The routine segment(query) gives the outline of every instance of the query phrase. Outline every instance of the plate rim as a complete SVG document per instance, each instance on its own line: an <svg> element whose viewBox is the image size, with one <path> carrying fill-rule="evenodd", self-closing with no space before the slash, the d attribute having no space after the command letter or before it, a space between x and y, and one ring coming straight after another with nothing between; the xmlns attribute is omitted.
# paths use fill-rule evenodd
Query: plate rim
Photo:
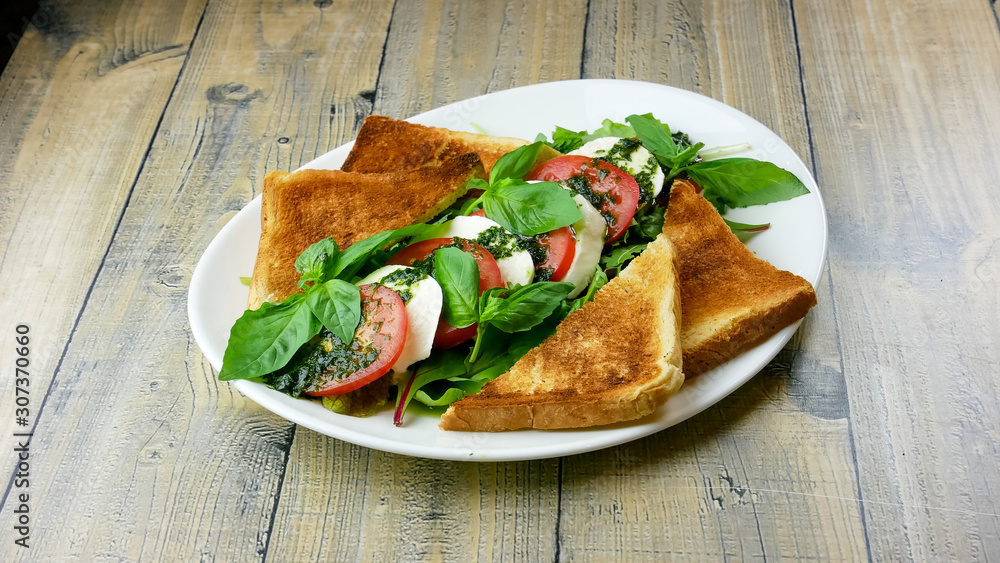
<svg viewBox="0 0 1000 563"><path fill-rule="evenodd" d="M671 427L695 416L732 394L760 372L784 347L801 324L800 319L755 347L774 347L739 376L732 379L725 387L705 397L692 408L685 409L682 416L668 416L663 422L653 415L635 421L600 427L551 431L530 429L512 431L522 433L557 433L582 434L585 438L553 444L532 445L493 451L486 448L469 449L432 447L402 443L397 440L368 434L363 435L351 429L333 424L334 432L304 410L289 409L269 395L279 393L261 384L246 380L237 380L231 382L243 395L267 410L289 421L330 437L382 451L423 458L457 461L515 461L553 458L593 451L633 441ZM675 96L689 97L739 120L754 124L778 140L805 173L803 180L814 194L820 218L821 248L814 272L800 272L816 289L826 270L829 239L828 215L819 185L809 168L798 154L776 133L752 117L729 105L698 93L667 85L631 80L607 79L574 79L539 83L480 95L454 102L408 117L406 121L421 122L460 104L533 90L595 85L614 88L629 87L657 90ZM262 197L258 194L222 227L206 248L195 268L187 294L189 323L197 345L216 371L221 367L221 354L210 354L202 343L208 341L205 329L197 319L196 295L204 283L205 269L202 264L215 244L237 228L239 216L257 206L257 218ZM298 169L314 168L335 153L346 153L353 145L353 140L330 150L302 165ZM622 440L614 428L630 428ZM490 434L481 431L463 434ZM666 409L669 402L657 410Z"/></svg>

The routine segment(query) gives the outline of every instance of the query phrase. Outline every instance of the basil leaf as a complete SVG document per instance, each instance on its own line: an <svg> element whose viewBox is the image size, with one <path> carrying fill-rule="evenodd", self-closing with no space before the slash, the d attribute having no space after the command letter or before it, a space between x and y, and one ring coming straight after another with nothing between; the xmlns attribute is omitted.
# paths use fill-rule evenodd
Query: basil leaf
<svg viewBox="0 0 1000 563"><path fill-rule="evenodd" d="M349 343L354 339L354 335L361 318L361 303L359 287L339 279L334 279L317 286L308 292L306 302L313 313L323 324L329 330L340 338L342 342Z"/></svg>
<svg viewBox="0 0 1000 563"><path fill-rule="evenodd" d="M500 157L491 169L489 176L489 183L492 185L502 179L515 179L520 180L531 170L538 156L542 143L538 141L522 146Z"/></svg>
<svg viewBox="0 0 1000 563"><path fill-rule="evenodd" d="M704 196L722 213L726 207L745 207L783 201L810 193L804 184L793 174L771 163L748 158L726 158L716 160L696 162L684 169L690 177L702 187Z"/></svg>
<svg viewBox="0 0 1000 563"><path fill-rule="evenodd" d="M634 127L636 136L648 150L654 154L662 166L672 167L673 160L680 152L676 143L672 137L668 127L657 120L651 114L639 115L633 114L626 119Z"/></svg>
<svg viewBox="0 0 1000 563"><path fill-rule="evenodd" d="M483 196L483 207L487 216L511 232L528 236L544 233L580 221L582 215L570 193L558 184L551 182L528 183L521 181L506 179L492 186Z"/></svg>
<svg viewBox="0 0 1000 563"><path fill-rule="evenodd" d="M441 286L443 297L442 315L447 322L457 328L466 327L478 322L479 271L475 258L468 253L454 247L443 247L434 252L434 277Z"/></svg>
<svg viewBox="0 0 1000 563"><path fill-rule="evenodd" d="M485 180L478 178L474 178L469 180L468 185L467 183L468 190L478 189L479 190L485 190L489 188L489 183Z"/></svg>
<svg viewBox="0 0 1000 563"><path fill-rule="evenodd" d="M224 381L257 377L269 373L286 365L297 350L320 331L322 324L313 314L301 294L294 294L277 306L266 302L258 309L245 311L232 328L219 375L219 379Z"/></svg>
<svg viewBox="0 0 1000 563"><path fill-rule="evenodd" d="M510 333L529 330L543 321L557 308L574 288L573 284L564 282L539 282L516 288L505 297L501 294L485 293L486 301L482 311L480 322L488 322L503 331Z"/></svg>
<svg viewBox="0 0 1000 563"><path fill-rule="evenodd" d="M335 277L348 281L364 266L366 261L381 248L390 243L406 237L418 236L435 227L421 223L393 230L384 231L368 237L351 245L335 257L327 272L329 277Z"/></svg>
<svg viewBox="0 0 1000 563"><path fill-rule="evenodd" d="M330 278L328 270L334 262L339 252L337 243L330 237L314 243L300 254L295 261L295 269L302 275L298 284L300 288L305 287L307 282L320 283Z"/></svg>

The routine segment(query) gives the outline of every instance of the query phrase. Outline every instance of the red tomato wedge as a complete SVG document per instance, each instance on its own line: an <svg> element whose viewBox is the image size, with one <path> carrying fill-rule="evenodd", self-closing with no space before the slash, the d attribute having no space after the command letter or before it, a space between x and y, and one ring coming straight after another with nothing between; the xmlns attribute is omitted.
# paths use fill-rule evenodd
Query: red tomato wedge
<svg viewBox="0 0 1000 563"><path fill-rule="evenodd" d="M545 253L545 259L536 265L536 270L551 270L552 274L548 279L552 281L562 281L569 270L575 256L576 243L572 230L568 226L535 236L536 243Z"/></svg>
<svg viewBox="0 0 1000 563"><path fill-rule="evenodd" d="M637 208L640 195L640 189L635 179L625 172L609 163L581 155L567 155L549 160L537 166L526 176L524 180L536 180L557 182L578 192L597 207L608 222L608 236L607 243L613 242L622 236L631 222Z"/></svg>
<svg viewBox="0 0 1000 563"><path fill-rule="evenodd" d="M318 345L325 349L325 359L329 366L302 393L313 396L337 395L357 389L377 379L389 371L401 354L405 342L407 323L404 301L396 292L385 286L367 284L360 286L362 312L361 321L350 344L345 344L335 337L326 338Z"/></svg>
<svg viewBox="0 0 1000 563"><path fill-rule="evenodd" d="M437 238L418 242L404 248L390 258L387 264L411 266L415 262L424 259L437 249L441 247L461 242L460 249L471 254L475 259L480 273L480 294L491 287L504 287L504 282L498 266L491 253L479 244L475 242L459 238ZM441 318L434 339L433 346L437 348L451 348L476 336L477 325L473 324L467 327L457 328L451 325Z"/></svg>
<svg viewBox="0 0 1000 563"><path fill-rule="evenodd" d="M436 238L414 243L400 250L387 261L387 265L400 265L411 266L414 262L425 259L435 250L441 247L456 244L456 241L461 243L460 249L470 254L475 258L480 274L480 292L493 287L503 287L504 285L501 273L492 254L478 243L460 238Z"/></svg>
<svg viewBox="0 0 1000 563"><path fill-rule="evenodd" d="M544 252L544 259L540 262L535 264L536 271L548 270L552 272L548 281L561 281L565 276L575 256L575 238L571 229L567 226L535 236L537 246ZM485 211L480 209L470 215L485 217Z"/></svg>

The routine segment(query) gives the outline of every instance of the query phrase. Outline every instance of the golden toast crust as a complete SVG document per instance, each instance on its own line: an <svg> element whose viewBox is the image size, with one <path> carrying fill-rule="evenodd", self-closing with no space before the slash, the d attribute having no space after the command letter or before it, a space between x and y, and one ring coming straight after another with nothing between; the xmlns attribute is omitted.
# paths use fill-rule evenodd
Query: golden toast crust
<svg viewBox="0 0 1000 563"><path fill-rule="evenodd" d="M803 317L816 302L815 291L808 281L787 271L780 270L752 253L732 232L710 203L698 193L696 184L686 180L675 180L671 191L664 231L673 243L678 256L682 310L681 340L685 375L689 377L702 373L738 355Z"/></svg>
<svg viewBox="0 0 1000 563"><path fill-rule="evenodd" d="M426 126L377 115L373 115L366 118L342 170L368 173L383 172L391 170L408 170L430 164L438 163L461 154L472 153L478 154L487 173L491 170L496 161L505 154L523 145L528 144L527 140L454 131L442 128ZM537 159L536 164L561 154L547 146L543 146Z"/></svg>
<svg viewBox="0 0 1000 563"><path fill-rule="evenodd" d="M303 170L291 173L276 171L265 176L262 198L261 238L250 287L248 308L256 309L265 301L279 301L298 291L299 276L294 267L295 260L303 250L322 239L332 236L341 249L379 232L429 220L464 194L470 179L484 176L483 164L475 154L464 154L437 165L424 167L408 172L377 174L365 174L335 170Z"/></svg>

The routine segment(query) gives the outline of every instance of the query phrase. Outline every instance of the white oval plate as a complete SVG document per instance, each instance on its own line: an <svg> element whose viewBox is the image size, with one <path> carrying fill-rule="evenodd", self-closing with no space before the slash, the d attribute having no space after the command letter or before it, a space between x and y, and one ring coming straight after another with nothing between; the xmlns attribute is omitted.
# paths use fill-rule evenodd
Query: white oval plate
<svg viewBox="0 0 1000 563"><path fill-rule="evenodd" d="M740 111L701 95L663 85L621 80L577 80L541 84L493 93L454 103L410 118L412 122L474 132L473 124L493 135L534 139L538 133L550 134L557 125L575 130L595 130L606 117L622 123L629 114L649 113L709 147L751 143L752 149L740 155L770 161L796 174L812 193L786 202L731 212L727 217L746 223L771 222L772 228L753 237L748 246L759 256L818 285L826 255L827 235L826 212L816 183L799 157L773 132ZM408 414L402 428L394 427L390 410L369 418L355 418L328 412L318 401L293 398L246 380L232 382L245 396L288 420L327 435L353 443L385 451L437 459L489 461L539 459L586 452L630 441L657 432L695 415L731 393L758 372L781 350L797 328L797 323L731 361L686 383L681 390L654 414L639 421L581 430L541 431L529 430L500 433L441 432L436 417ZM258 195L225 226L207 248L192 277L187 308L194 337L214 368L220 369L231 326L244 310L249 291L239 278L251 275L259 241L261 200ZM347 143L306 164L303 168L339 169L354 143Z"/></svg>

